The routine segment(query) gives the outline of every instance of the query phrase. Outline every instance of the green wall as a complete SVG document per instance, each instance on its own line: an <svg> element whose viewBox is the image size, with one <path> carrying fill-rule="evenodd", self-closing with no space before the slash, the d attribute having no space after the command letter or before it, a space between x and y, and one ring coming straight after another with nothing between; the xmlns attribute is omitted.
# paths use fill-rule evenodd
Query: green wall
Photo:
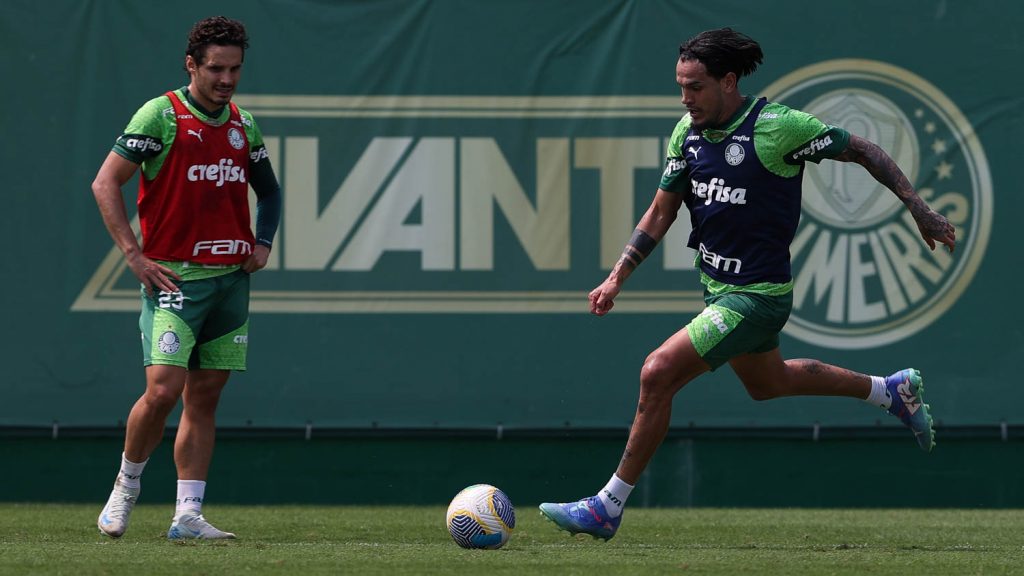
<svg viewBox="0 0 1024 576"><path fill-rule="evenodd" d="M947 438L933 454L920 453L907 438L820 439L742 434L710 438L674 434L664 443L630 497L630 506L749 507L1024 508L1020 486L1024 478L1024 451L1020 439L1003 441L997 435L969 440ZM544 501L570 501L595 492L606 482L622 450L625 434L600 437L506 438L420 436L415 438L362 437L288 438L220 438L206 493L208 504L445 504L466 485L483 482L501 487L522 510ZM98 511L118 467L120 439L95 437L64 439L0 439L0 453L7 462L19 462L18 470L6 475L0 501L96 502ZM142 503L174 505L175 477L169 442L163 443L146 467Z"/></svg>
<svg viewBox="0 0 1024 576"><path fill-rule="evenodd" d="M767 60L740 88L807 110L885 145L924 195L956 224L960 243L954 255L924 250L899 208L859 167L827 163L806 170L804 218L794 250L797 307L781 341L784 356L817 358L876 375L915 365L922 370L940 430L1024 425L1024 391L1015 360L1024 350L1019 311L1004 307L1021 272L1020 242L1012 221L1024 208L1016 174L1022 81L1006 67L1024 58L1018 27L1024 10L1018 2L741 2L694 3L664 0L483 2L446 0L347 2L287 1L160 4L110 0L9 1L0 4L0 67L8 81L0 114L7 207L0 216L7 241L5 266L0 267L6 321L0 325L0 438L16 438L16 429L117 432L144 385L137 331L137 286L111 245L89 189L96 170L135 110L145 101L187 81L181 65L188 26L215 11L244 20L252 37L237 102L256 114L285 194L283 221L269 268L254 277L249 370L232 378L218 417L224 429L389 431L398 443L340 441L329 450L395 450L397 462L423 447L444 452L460 445L418 439L420 430L497 430L557 437L558 430L625 431L634 413L639 369L646 355L702 308L683 221L629 282L614 312L601 319L587 314L586 293L602 280L658 184L665 140L682 113L672 71L680 42L702 30L729 24L761 41ZM727 368L691 383L675 400L674 430L750 430L752 436L814 425L850 438L852 462L871 462L856 431L898 426L860 402L807 398L755 404ZM726 461L751 459L735 440L675 442L663 452L690 454L710 470L728 471ZM963 450L976 470L1016 446L981 442ZM783 440L764 440L789 459L833 449L847 450L846 441L792 448ZM607 445L593 486L605 479L622 449L618 438ZM730 497L672 498L676 503L747 503L740 489ZM275 445L281 458L297 458L320 443ZM553 451L544 444L503 444L522 462L533 449ZM3 449L26 459L32 445L5 439ZM929 468L958 450L941 443ZM135 181L125 188L130 213L134 214ZM263 450L264 444L239 444L222 450ZM378 498L404 501L408 490ZM906 458L902 444L886 457Z"/></svg>

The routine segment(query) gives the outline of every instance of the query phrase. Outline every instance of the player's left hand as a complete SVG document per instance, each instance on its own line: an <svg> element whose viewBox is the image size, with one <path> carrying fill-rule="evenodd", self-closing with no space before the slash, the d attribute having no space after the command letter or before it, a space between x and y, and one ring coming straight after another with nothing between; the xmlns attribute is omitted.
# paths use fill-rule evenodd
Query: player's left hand
<svg viewBox="0 0 1024 576"><path fill-rule="evenodd" d="M949 222L947 218L938 213L933 210L929 210L920 216L915 216L915 220L923 239L933 251L936 247L936 241L946 246L950 253L954 252L956 238L955 237L955 227Z"/></svg>
<svg viewBox="0 0 1024 576"><path fill-rule="evenodd" d="M241 266L242 270L250 274L262 269L267 265L270 252L270 248L261 244L256 244L252 254L243 262Z"/></svg>

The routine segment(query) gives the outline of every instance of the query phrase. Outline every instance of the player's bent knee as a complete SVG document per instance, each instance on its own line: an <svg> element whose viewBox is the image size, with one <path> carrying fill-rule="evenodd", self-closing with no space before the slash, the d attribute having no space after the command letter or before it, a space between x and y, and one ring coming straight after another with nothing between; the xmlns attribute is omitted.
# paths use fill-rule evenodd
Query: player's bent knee
<svg viewBox="0 0 1024 576"><path fill-rule="evenodd" d="M640 381L642 390L650 394L669 393L674 393L678 387L676 381L677 367L656 351L648 356L641 370Z"/></svg>

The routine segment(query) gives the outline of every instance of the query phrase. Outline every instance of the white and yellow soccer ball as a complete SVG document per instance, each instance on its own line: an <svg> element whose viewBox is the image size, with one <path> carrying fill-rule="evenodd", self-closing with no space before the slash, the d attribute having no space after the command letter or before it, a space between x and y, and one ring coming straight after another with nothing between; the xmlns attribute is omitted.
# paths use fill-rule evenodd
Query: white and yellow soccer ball
<svg viewBox="0 0 1024 576"><path fill-rule="evenodd" d="M515 525L515 513L511 501L506 494L499 489L489 484L476 484L463 489L453 498L447 510L446 521L450 535L460 547L474 549L497 549L502 547L508 540Z"/></svg>

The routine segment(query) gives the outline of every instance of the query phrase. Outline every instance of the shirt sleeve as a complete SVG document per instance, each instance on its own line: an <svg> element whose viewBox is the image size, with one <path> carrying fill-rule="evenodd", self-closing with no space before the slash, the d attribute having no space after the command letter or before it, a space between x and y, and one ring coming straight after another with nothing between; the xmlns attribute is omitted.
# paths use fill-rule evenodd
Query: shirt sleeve
<svg viewBox="0 0 1024 576"><path fill-rule="evenodd" d="M827 125L812 114L790 108L779 103L769 103L762 109L755 123L754 136L754 144L759 158L766 169L782 177L793 177L799 174L804 163L808 161L817 162L823 159L834 157L844 150L849 140L849 134L841 128Z"/></svg>
<svg viewBox="0 0 1024 576"><path fill-rule="evenodd" d="M671 135L666 153L665 167L660 181L659 188L666 191L676 193L684 193L689 190L690 182L683 147L685 143L685 138L689 131L691 122L688 114L678 122Z"/></svg>
<svg viewBox="0 0 1024 576"><path fill-rule="evenodd" d="M797 164L808 161L817 163L824 159L829 159L833 158L845 150L849 143L850 135L846 130L836 126L826 125L826 130L802 143L784 155L784 159L787 164Z"/></svg>
<svg viewBox="0 0 1024 576"><path fill-rule="evenodd" d="M112 150L134 164L141 164L147 160L160 156L168 145L173 141L174 133L168 134L166 116L174 117L174 111L168 98L164 95L153 99L145 103L135 114L129 122L123 134L116 139Z"/></svg>
<svg viewBox="0 0 1024 576"><path fill-rule="evenodd" d="M252 115L241 109L240 114L250 146L249 160L250 185L257 197L256 212L256 227L255 234L257 243L271 247L280 221L282 200L281 189L271 164L268 151L263 140L261 132Z"/></svg>

